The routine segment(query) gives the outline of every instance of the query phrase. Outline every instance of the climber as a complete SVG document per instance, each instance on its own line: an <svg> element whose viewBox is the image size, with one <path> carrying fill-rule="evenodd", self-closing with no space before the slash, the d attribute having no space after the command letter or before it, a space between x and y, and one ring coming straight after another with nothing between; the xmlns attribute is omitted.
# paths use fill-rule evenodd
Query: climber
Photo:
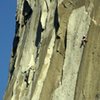
<svg viewBox="0 0 100 100"><path fill-rule="evenodd" d="M87 42L87 36L83 35L81 42L80 49L82 46L85 47L85 45Z"/></svg>

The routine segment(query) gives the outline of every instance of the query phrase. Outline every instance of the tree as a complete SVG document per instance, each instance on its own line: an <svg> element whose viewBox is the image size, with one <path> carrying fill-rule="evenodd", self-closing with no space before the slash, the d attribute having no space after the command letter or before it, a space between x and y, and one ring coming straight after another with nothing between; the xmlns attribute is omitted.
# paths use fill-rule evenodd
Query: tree
<svg viewBox="0 0 100 100"><path fill-rule="evenodd" d="M99 0L18 0L17 3L16 22L16 26L15 37L13 43L13 47L10 64L9 79L8 85L5 93L4 100L100 100L100 51L99 53L100 47L100 8L100 4ZM86 42L84 42L84 38L87 39Z"/></svg>

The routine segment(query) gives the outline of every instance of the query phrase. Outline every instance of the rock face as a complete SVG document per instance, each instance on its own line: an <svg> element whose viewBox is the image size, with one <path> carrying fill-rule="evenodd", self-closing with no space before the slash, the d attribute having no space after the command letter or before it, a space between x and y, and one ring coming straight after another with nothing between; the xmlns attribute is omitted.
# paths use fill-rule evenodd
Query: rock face
<svg viewBox="0 0 100 100"><path fill-rule="evenodd" d="M100 100L100 43L100 1L98 0L17 0L16 24L15 38L14 38L11 58L10 65L9 79L8 84L4 98L4 100Z"/></svg>

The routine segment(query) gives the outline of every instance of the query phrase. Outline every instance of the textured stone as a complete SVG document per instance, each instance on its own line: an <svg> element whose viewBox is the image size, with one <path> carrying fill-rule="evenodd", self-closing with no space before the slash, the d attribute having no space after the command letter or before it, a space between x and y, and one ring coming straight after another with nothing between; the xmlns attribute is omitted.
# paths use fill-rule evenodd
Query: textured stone
<svg viewBox="0 0 100 100"><path fill-rule="evenodd" d="M100 98L100 59L100 44L99 46L100 40L100 4L99 0L17 0L16 23L15 37L14 37L12 53L10 62L9 75L8 85L5 93L4 100L99 100ZM87 41L85 46L81 45L83 36L87 36Z"/></svg>

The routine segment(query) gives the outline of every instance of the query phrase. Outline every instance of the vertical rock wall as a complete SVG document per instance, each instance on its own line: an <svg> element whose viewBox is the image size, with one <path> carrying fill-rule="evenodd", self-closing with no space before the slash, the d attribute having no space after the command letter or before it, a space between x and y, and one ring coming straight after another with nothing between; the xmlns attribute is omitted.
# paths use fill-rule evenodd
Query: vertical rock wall
<svg viewBox="0 0 100 100"><path fill-rule="evenodd" d="M15 35L10 63L9 76L8 84L4 98L4 100L100 100L100 51L99 53L100 47L100 4L99 0L17 0L16 21L16 26ZM88 38L85 46L81 46L82 42L82 39L84 35Z"/></svg>

